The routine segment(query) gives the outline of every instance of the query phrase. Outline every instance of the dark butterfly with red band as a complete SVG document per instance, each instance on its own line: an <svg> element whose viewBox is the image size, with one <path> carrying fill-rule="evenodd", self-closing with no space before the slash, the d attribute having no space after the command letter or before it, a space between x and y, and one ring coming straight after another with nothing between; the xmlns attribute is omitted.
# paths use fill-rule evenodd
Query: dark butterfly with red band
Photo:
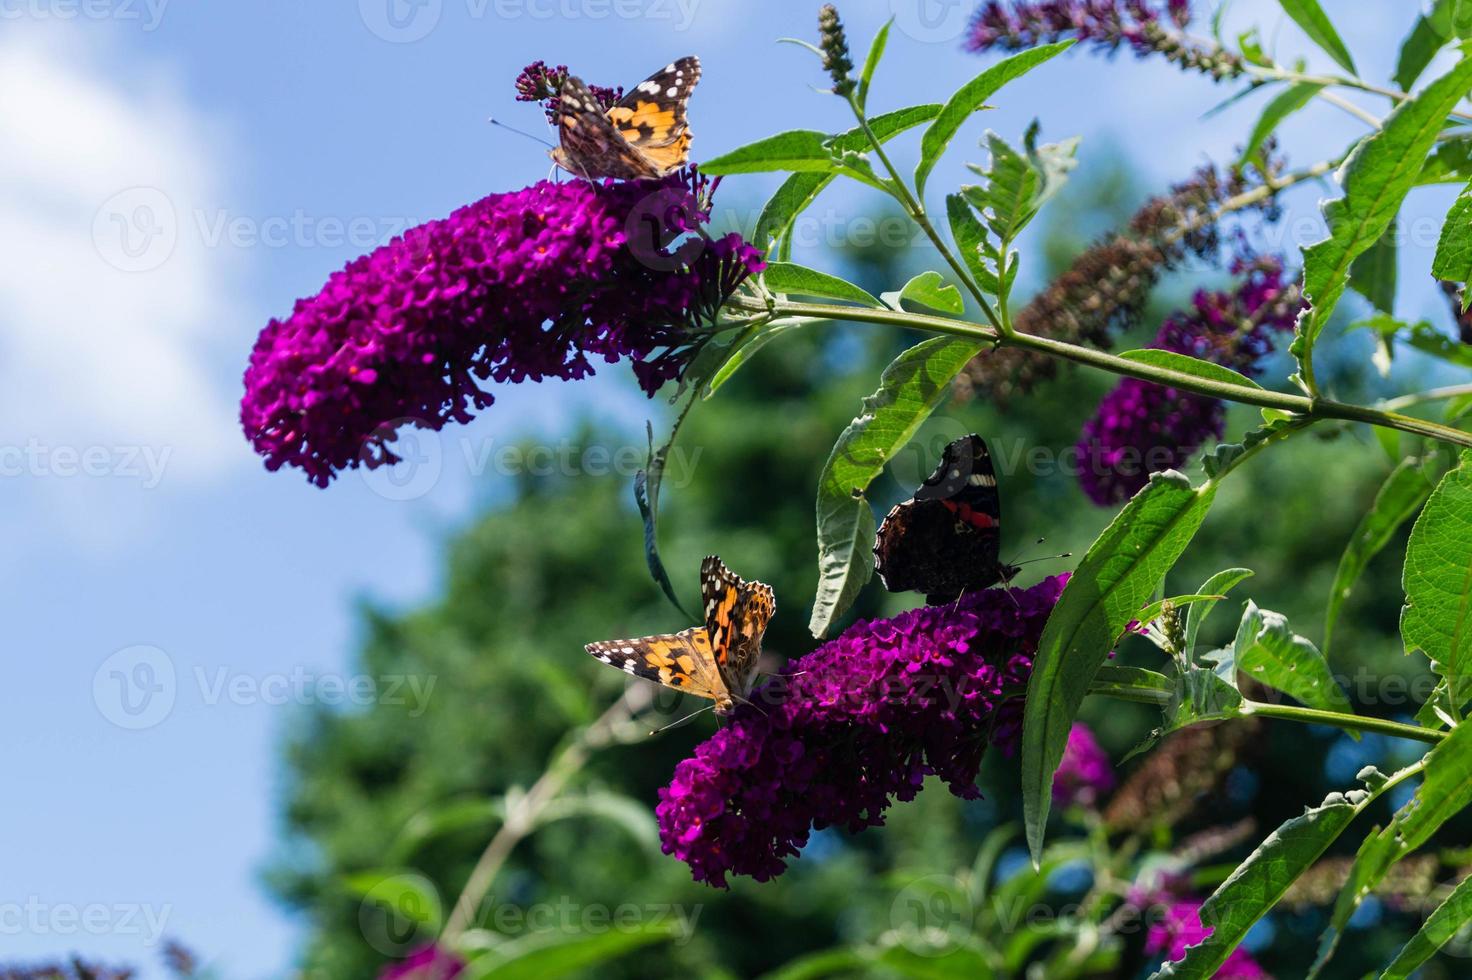
<svg viewBox="0 0 1472 980"><path fill-rule="evenodd" d="M880 526L874 548L877 571L889 592L917 591L925 593L930 604L952 601L962 594L1010 580L1019 570L1000 561L1000 499L995 472L987 445L979 435L971 434L946 445L939 467L917 489L913 497L893 507Z"/></svg>

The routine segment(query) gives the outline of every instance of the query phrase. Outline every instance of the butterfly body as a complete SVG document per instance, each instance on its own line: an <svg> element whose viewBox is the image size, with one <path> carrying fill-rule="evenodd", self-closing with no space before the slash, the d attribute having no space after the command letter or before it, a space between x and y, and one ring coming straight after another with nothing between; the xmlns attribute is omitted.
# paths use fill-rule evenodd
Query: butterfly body
<svg viewBox="0 0 1472 980"><path fill-rule="evenodd" d="M739 702L746 700L756 679L764 632L776 608L772 588L762 582L747 582L731 572L717 556L708 556L702 564L701 581L705 624L676 633L588 644L585 648L590 655L633 676L651 680L676 690L712 700L718 715L728 715Z"/></svg>
<svg viewBox="0 0 1472 980"><path fill-rule="evenodd" d="M980 436L972 434L947 444L937 469L916 491L912 498L894 506L880 526L875 543L876 570L889 592L921 591L932 604L953 600L961 594L1011 580L1018 568L1000 562L1000 495L988 447Z"/></svg>
<svg viewBox="0 0 1472 980"><path fill-rule="evenodd" d="M570 76L562 85L555 119L561 144L549 152L554 162L566 172L588 179L650 179L662 177L686 165L692 135L688 127L687 108L689 98L702 73L698 57L690 56L678 60L646 79L606 111L583 80Z"/></svg>

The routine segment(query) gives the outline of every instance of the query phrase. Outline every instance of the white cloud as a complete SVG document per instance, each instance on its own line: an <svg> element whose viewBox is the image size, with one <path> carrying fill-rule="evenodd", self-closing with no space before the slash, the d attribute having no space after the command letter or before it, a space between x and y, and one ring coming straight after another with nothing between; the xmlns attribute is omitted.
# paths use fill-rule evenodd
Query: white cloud
<svg viewBox="0 0 1472 980"><path fill-rule="evenodd" d="M36 448L146 447L168 455L168 477L194 481L216 475L233 460L243 460L232 397L211 347L227 330L235 287L230 250L210 248L183 228L188 214L218 196L223 143L215 126L192 109L166 82L132 66L126 73L108 68L108 52L76 25L29 26L15 23L0 38L0 292L0 449L0 468L35 468Z"/></svg>

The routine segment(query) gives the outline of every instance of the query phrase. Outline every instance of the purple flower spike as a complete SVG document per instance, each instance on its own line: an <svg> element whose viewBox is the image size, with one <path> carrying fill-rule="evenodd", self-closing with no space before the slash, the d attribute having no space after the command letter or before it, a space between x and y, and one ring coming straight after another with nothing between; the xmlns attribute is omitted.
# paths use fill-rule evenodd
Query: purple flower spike
<svg viewBox="0 0 1472 980"><path fill-rule="evenodd" d="M464 422L493 402L487 383L581 378L593 373L595 361L633 360L640 385L649 393L678 376L708 334L715 311L745 277L763 267L760 254L735 234L711 241L700 228L708 219L708 184L691 170L658 181L541 183L516 192L492 195L439 220L418 226L332 275L320 294L298 302L289 318L272 321L260 335L245 373L240 422L270 470L296 465L321 487L343 469L397 462L387 444L402 424L438 430L451 421Z"/></svg>
<svg viewBox="0 0 1472 980"><path fill-rule="evenodd" d="M756 703L738 710L733 722L696 748L694 756L679 763L656 808L664 851L688 863L696 880L725 888L728 872L766 881L782 873L815 829L836 826L854 832L883 823L885 809L895 800L911 801L929 775L939 776L958 797L978 798L975 779L988 743L1011 752L1021 731L1022 698L1039 636L1067 578L1059 575L1026 590L987 589L966 594L958 602L912 610L890 619L861 622L791 665L789 671L752 695Z"/></svg>
<svg viewBox="0 0 1472 980"><path fill-rule="evenodd" d="M1052 793L1055 804L1062 806L1078 805L1093 808L1115 786L1115 778L1109 757L1099 745L1089 727L1082 723L1075 723L1071 728L1060 765L1055 774Z"/></svg>
<svg viewBox="0 0 1472 980"><path fill-rule="evenodd" d="M1164 907L1160 919L1150 925L1146 941L1146 952L1152 955L1165 953L1168 961L1175 962L1184 958L1188 947L1199 944L1210 936L1213 930L1203 925L1200 918L1201 901L1194 899L1172 901ZM1213 976L1218 980L1272 980L1247 950L1237 947Z"/></svg>
<svg viewBox="0 0 1472 980"><path fill-rule="evenodd" d="M420 949L401 961L386 966L379 974L379 980L453 980L466 970L466 963L455 954L432 945Z"/></svg>
<svg viewBox="0 0 1472 980"><path fill-rule="evenodd" d="M1083 429L1077 448L1081 462L1080 483L1088 497L1101 507L1121 503L1145 486L1152 472L1181 467L1207 439L1218 439L1224 434L1225 408L1217 399L1127 377L1108 394ZM1245 276L1234 293L1197 291L1191 312L1175 314L1164 323L1152 347L1207 360L1231 368L1250 377L1260 373L1262 360L1274 350L1273 334L1292 332L1301 305L1297 286L1284 283L1281 262L1261 258L1247 265L1239 264L1232 271Z"/></svg>

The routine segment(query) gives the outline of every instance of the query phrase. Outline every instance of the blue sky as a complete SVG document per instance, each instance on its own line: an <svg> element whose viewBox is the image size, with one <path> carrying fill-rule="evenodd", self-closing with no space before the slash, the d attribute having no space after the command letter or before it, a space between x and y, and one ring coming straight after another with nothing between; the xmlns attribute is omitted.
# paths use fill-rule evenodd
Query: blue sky
<svg viewBox="0 0 1472 980"><path fill-rule="evenodd" d="M240 375L256 331L345 262L404 226L548 175L543 149L485 124L490 114L539 131L540 112L513 100L512 79L532 59L567 63L592 82L630 85L680 54L699 53L706 75L692 107L696 159L787 128L847 128L843 107L811 90L822 81L810 54L773 38L812 35L815 5L725 0L265 0L244 4L119 0L0 0L0 352L0 527L7 545L0 567L10 620L0 696L0 767L15 802L0 811L0 950L22 958L74 950L111 960L151 965L158 931L187 940L237 979L285 976L301 929L268 899L257 876L277 832L278 738L311 678L350 683L356 599L408 605L434 593L439 542L508 483L476 462L495 447L528 435L554 446L580 416L615 421L637 447L650 406L617 368L588 383L508 389L479 422L419 446L425 465L404 474L349 475L322 492L293 472L267 474L242 439L234 418ZM1226 159L1254 120L1261 96L1204 121L1200 114L1227 93L1162 64L1071 55L1016 84L964 132L931 187L959 181L985 126L1015 138L1038 115L1049 138L1084 135L1078 179L1089 180L1091 153L1109 146L1125 154L1144 187L1160 187L1209 159ZM893 6L899 25L872 98L876 110L942 98L985 65L957 48L967 5L935 3L923 18L914 2L846 4L852 37L867 41ZM1410 5L1332 4L1368 78L1387 78ZM1404 316L1443 316L1423 271L1450 192L1418 192L1406 215L1417 239L1405 251ZM1313 108L1284 144L1304 164L1340 147L1361 125L1330 107ZM1322 61L1270 1L1235 3L1230 23L1262 22L1278 50ZM1313 205L1323 188L1294 193L1287 224L1297 242L1318 237ZM757 207L774 181L759 177L727 181L722 206ZM820 213L859 214L873 198L837 190ZM628 494L627 478L604 476L609 494Z"/></svg>

